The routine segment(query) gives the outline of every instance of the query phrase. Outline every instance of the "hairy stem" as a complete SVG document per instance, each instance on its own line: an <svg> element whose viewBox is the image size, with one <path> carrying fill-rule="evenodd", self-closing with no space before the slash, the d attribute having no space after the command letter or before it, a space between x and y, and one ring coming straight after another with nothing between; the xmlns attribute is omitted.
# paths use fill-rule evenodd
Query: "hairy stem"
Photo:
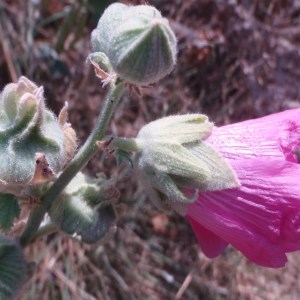
<svg viewBox="0 0 300 300"><path fill-rule="evenodd" d="M121 149L125 151L136 152L141 150L136 142L136 139L130 138L124 138L114 137L110 144L110 147L114 149L114 148Z"/></svg>
<svg viewBox="0 0 300 300"><path fill-rule="evenodd" d="M24 230L20 238L20 243L22 247L25 247L32 239L39 227L47 210L54 199L59 196L59 195L67 185L73 178L87 163L97 152L98 148L96 142L103 139L107 126L115 109L125 90L124 82L116 85L112 83L105 100L104 106L90 135L83 146L79 150L73 159L53 184L44 195L41 200L42 203L32 210Z"/></svg>

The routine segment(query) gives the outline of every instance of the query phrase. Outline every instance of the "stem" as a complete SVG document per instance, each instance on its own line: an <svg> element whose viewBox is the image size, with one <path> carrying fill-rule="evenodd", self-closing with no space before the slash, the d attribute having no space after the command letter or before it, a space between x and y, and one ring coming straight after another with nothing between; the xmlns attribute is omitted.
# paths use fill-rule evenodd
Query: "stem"
<svg viewBox="0 0 300 300"><path fill-rule="evenodd" d="M32 241L49 234L54 233L60 230L59 229L55 224L54 224L50 222L44 225L40 225L40 226L34 235L33 234Z"/></svg>
<svg viewBox="0 0 300 300"><path fill-rule="evenodd" d="M29 244L39 227L47 210L55 198L59 196L59 195L67 185L73 178L87 163L97 152L98 148L96 142L103 139L106 129L113 113L126 88L122 82L116 85L112 83L105 100L104 106L90 135L83 146L79 150L73 159L48 190L41 199L42 203L32 210L24 230L20 238L20 243L23 248L28 244Z"/></svg>
<svg viewBox="0 0 300 300"><path fill-rule="evenodd" d="M141 150L136 142L136 139L130 138L124 138L114 137L109 146L112 148L114 148L121 149L125 151L136 152L140 150Z"/></svg>

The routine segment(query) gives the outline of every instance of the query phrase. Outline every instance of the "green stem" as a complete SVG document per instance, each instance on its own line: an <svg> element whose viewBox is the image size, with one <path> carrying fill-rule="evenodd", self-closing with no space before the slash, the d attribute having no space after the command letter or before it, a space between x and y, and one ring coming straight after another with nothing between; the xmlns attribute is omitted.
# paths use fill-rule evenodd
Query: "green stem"
<svg viewBox="0 0 300 300"><path fill-rule="evenodd" d="M20 238L20 243L23 248L28 244L29 244L39 227L47 210L54 199L59 196L59 195L67 185L73 178L87 163L97 152L98 148L96 142L103 139L107 126L115 109L125 90L124 82L116 85L112 83L109 90L102 110L90 135L83 146L79 150L73 159L41 199L42 204L33 209L30 215L25 228Z"/></svg>
<svg viewBox="0 0 300 300"><path fill-rule="evenodd" d="M59 231L59 228L54 224L50 222L50 223L45 224L41 225L40 226L34 235L33 234L32 241L33 241L39 238L50 234Z"/></svg>
<svg viewBox="0 0 300 300"><path fill-rule="evenodd" d="M132 138L124 138L114 137L109 146L114 149L114 148L121 149L125 151L136 152L140 150L141 150L136 142L136 139Z"/></svg>

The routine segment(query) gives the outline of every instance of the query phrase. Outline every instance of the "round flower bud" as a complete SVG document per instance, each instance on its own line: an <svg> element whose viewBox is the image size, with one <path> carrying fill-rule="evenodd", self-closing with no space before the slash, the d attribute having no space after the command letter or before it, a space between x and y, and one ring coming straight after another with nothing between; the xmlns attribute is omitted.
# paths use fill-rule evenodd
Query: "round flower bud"
<svg viewBox="0 0 300 300"><path fill-rule="evenodd" d="M160 13L156 8L147 5L129 6L117 3L109 6L100 19L96 29L92 32L92 43L94 52L104 52L107 56L113 69L120 77L129 82L138 85L145 85L153 83L161 79L171 72L176 62L177 44L176 38L169 24L168 20L162 17Z"/></svg>

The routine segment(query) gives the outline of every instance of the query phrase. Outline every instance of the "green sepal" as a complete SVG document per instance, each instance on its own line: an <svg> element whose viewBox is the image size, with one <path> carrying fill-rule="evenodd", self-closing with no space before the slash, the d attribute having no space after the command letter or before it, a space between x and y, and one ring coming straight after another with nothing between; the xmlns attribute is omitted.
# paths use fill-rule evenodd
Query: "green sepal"
<svg viewBox="0 0 300 300"><path fill-rule="evenodd" d="M106 54L102 52L95 52L88 55L87 62L91 62L97 64L99 64L101 68L103 68L108 72L110 73L112 70L112 68L108 58Z"/></svg>
<svg viewBox="0 0 300 300"><path fill-rule="evenodd" d="M127 168L127 172L130 174L132 172L133 168L133 162L128 152L124 151L125 150L117 149L114 154L116 158L117 162L118 165L125 164Z"/></svg>
<svg viewBox="0 0 300 300"><path fill-rule="evenodd" d="M68 150L68 138L67 133L70 127L66 122L67 117L66 108L64 114L65 118L57 119L53 113L45 107L45 100L43 94L43 87L39 87L25 77L21 76L18 82L6 85L0 96L0 192L7 193L12 193L18 196L22 195L21 191L25 186L44 183L50 181L63 169L70 158L71 151ZM42 161L43 167L37 164L41 161L36 157L43 157Z"/></svg>
<svg viewBox="0 0 300 300"><path fill-rule="evenodd" d="M191 198L184 195L181 190L183 188L197 189L203 191L212 191L237 187L239 183L232 168L221 155L210 146L204 142L194 143L182 145L176 143L156 142L152 141L148 146L143 148L143 151L139 154L137 167L152 185L166 195L171 200L183 202L193 202L195 198Z"/></svg>
<svg viewBox="0 0 300 300"><path fill-rule="evenodd" d="M188 115L170 116L149 123L140 130L134 143L130 139L130 144L135 144L135 148L137 153L137 161L136 166L139 172L148 192L157 204L160 202L164 205L165 199L169 199L169 204L178 211L183 212L186 206L184 204L191 203L196 200L199 191L214 191L239 187L239 182L234 171L225 158L204 140L211 134L213 126L206 116L199 114L190 114ZM122 149L123 144L128 147L129 142L123 139L118 139L112 142L113 145ZM194 191L191 196L186 191ZM183 204L178 206L179 203Z"/></svg>
<svg viewBox="0 0 300 300"><path fill-rule="evenodd" d="M7 300L12 299L18 292L21 286L25 279L27 266L23 253L21 249L14 240L7 238L6 236L0 235L0 299Z"/></svg>
<svg viewBox="0 0 300 300"><path fill-rule="evenodd" d="M156 173L172 175L184 178L191 179L193 178L195 181L201 183L202 186L205 186L210 177L210 170L203 161L190 153L186 148L179 144L174 143L160 142L162 143L157 142L157 143L154 142L146 148L145 148L139 161L139 168L144 170L149 169L155 169Z"/></svg>
<svg viewBox="0 0 300 300"><path fill-rule="evenodd" d="M66 188L60 197L59 197L53 201L49 210L48 213L52 221L65 233L85 243L95 243L104 237L109 231L116 217L114 210L111 204L114 200L118 198L119 194L118 190L114 187L114 183L101 178L93 178L86 176L79 172Z"/></svg>
<svg viewBox="0 0 300 300"><path fill-rule="evenodd" d="M13 224L15 218L19 217L20 212L20 208L19 206L17 197L11 194L0 194L0 229L4 231L6 231L10 230Z"/></svg>
<svg viewBox="0 0 300 300"><path fill-rule="evenodd" d="M196 157L201 160L204 165L208 168L210 173L210 177L207 181L204 187L199 186L197 182L192 179L185 182L185 178L180 178L180 182L184 184L188 184L189 186L197 188L201 190L213 191L227 189L235 188L239 186L239 182L234 170L229 164L226 159L211 146L203 141L203 142L186 145L187 149Z"/></svg>
<svg viewBox="0 0 300 300"><path fill-rule="evenodd" d="M151 140L154 139L156 140L177 143L181 144L193 142L205 139L210 133L213 127L213 123L208 121L208 117L202 114L187 114L185 115L177 115L165 117L151 122L149 123L140 130L137 136L137 139Z"/></svg>

